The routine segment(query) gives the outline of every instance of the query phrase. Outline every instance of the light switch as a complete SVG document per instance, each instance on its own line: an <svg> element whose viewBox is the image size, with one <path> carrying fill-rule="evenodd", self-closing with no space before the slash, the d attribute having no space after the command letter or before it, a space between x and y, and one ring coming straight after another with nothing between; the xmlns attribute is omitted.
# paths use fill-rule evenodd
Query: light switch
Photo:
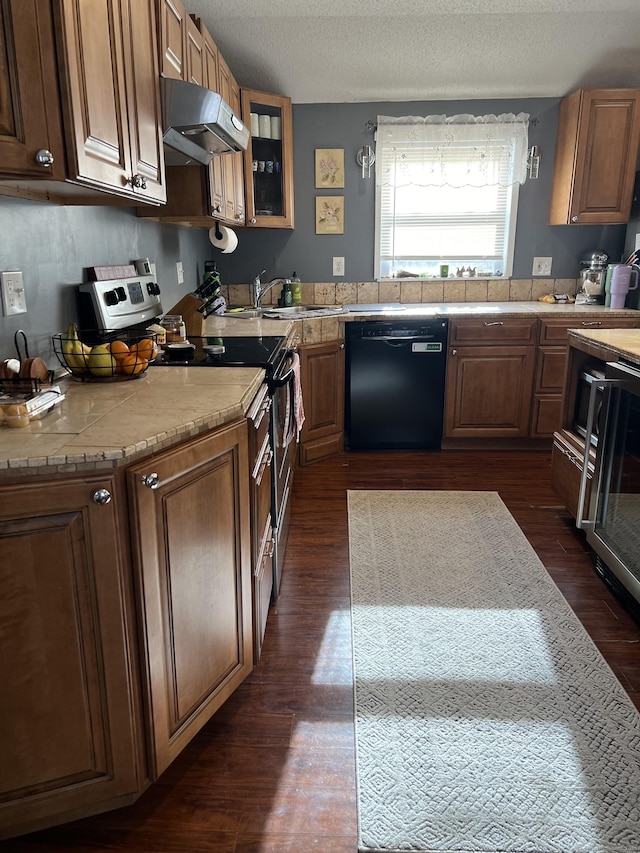
<svg viewBox="0 0 640 853"><path fill-rule="evenodd" d="M551 276L552 261L552 257L534 257L532 273L533 276Z"/></svg>
<svg viewBox="0 0 640 853"><path fill-rule="evenodd" d="M27 312L26 302L23 281L23 273L20 271L11 271L7 272L2 272L0 276L1 282L3 310L5 316L20 314Z"/></svg>

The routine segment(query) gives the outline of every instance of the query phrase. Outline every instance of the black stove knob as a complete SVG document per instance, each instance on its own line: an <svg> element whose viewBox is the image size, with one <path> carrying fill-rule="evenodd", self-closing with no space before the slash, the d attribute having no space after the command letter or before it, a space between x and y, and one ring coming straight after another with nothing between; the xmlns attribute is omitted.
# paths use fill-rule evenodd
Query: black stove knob
<svg viewBox="0 0 640 853"><path fill-rule="evenodd" d="M157 283L152 281L147 283L147 288L149 295L156 296L160 294L160 288Z"/></svg>
<svg viewBox="0 0 640 853"><path fill-rule="evenodd" d="M107 306L113 306L117 305L119 300L117 294L115 290L113 290L104 292L104 298Z"/></svg>
<svg viewBox="0 0 640 853"><path fill-rule="evenodd" d="M119 301L121 302L126 300L127 296L126 292L124 287L120 286L115 288L115 292Z"/></svg>

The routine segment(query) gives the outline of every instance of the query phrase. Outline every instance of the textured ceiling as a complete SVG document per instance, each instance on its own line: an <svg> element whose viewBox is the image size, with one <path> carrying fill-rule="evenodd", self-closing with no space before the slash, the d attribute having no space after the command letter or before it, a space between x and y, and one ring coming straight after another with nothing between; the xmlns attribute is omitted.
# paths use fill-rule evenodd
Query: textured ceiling
<svg viewBox="0 0 640 853"><path fill-rule="evenodd" d="M202 18L241 86L289 95L295 103L320 103L464 99L561 96L578 87L640 87L640 0L267 0L185 0L190 12Z"/></svg>

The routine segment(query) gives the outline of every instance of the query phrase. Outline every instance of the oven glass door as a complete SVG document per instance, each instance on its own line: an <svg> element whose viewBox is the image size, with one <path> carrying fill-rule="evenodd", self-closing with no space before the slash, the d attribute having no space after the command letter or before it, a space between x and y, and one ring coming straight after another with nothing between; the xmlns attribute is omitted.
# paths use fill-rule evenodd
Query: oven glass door
<svg viewBox="0 0 640 853"><path fill-rule="evenodd" d="M587 535L588 540L607 565L636 598L640 601L640 370L635 377L622 365L614 371L621 380L611 391L608 422L599 452L595 491L591 514L593 525Z"/></svg>

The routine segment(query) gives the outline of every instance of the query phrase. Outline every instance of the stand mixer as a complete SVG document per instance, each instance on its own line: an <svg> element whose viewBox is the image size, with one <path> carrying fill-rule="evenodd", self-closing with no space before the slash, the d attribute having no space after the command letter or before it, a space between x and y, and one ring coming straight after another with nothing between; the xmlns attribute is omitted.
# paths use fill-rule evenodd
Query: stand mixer
<svg viewBox="0 0 640 853"><path fill-rule="evenodd" d="M588 304L604 304L605 296L605 283L608 261L608 255L601 250L596 250L587 254L581 259L582 268L579 275L579 292L575 301Z"/></svg>

